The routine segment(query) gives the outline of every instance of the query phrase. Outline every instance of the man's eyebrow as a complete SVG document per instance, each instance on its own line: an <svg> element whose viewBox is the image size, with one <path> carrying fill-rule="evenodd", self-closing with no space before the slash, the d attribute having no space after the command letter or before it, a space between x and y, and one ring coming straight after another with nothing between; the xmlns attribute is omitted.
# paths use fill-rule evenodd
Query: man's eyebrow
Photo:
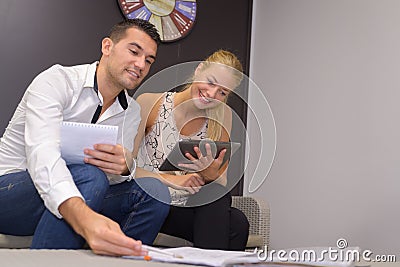
<svg viewBox="0 0 400 267"><path fill-rule="evenodd" d="M129 45L132 45L137 47L138 49L143 50L143 49L140 45L135 42L131 42L133 43L129 43Z"/></svg>
<svg viewBox="0 0 400 267"><path fill-rule="evenodd" d="M130 43L128 44L131 45L136 46L139 50L143 51L145 49L141 48L143 47L141 46L137 43L135 42ZM153 55L149 55L149 57L155 60L156 60L156 57Z"/></svg>

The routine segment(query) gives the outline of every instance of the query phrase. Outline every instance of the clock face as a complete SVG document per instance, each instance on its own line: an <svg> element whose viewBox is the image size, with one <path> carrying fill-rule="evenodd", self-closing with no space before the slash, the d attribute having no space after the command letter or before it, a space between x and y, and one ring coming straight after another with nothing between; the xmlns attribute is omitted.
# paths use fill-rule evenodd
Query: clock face
<svg viewBox="0 0 400 267"><path fill-rule="evenodd" d="M186 36L192 28L194 24L196 16L196 0L117 0L125 17L129 19L138 18L146 20L155 25L160 35L162 41L167 42L178 40Z"/></svg>

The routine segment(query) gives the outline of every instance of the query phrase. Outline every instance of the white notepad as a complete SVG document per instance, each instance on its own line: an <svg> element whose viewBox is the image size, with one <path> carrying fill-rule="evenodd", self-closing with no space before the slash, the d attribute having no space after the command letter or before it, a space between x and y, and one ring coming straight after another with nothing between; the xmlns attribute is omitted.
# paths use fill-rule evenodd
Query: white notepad
<svg viewBox="0 0 400 267"><path fill-rule="evenodd" d="M115 145L117 142L118 130L118 126L105 125L84 123L68 122L63 122L61 128L61 155L64 160L69 164L84 163L84 156L85 158L84 149L88 148L93 149L94 144L110 144Z"/></svg>

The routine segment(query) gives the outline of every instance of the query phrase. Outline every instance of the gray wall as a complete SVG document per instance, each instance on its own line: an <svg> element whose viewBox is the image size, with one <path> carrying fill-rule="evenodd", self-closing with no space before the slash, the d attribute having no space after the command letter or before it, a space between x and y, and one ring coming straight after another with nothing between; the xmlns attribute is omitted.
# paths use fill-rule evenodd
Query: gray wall
<svg viewBox="0 0 400 267"><path fill-rule="evenodd" d="M253 194L268 201L271 207L271 244L273 248L287 248L305 246L335 246L337 238L346 238L350 246L359 246L363 249L370 249L376 254L398 254L400 250L399 234L400 172L399 156L400 116L400 0L253 0L253 25L250 76L266 95L275 119L277 134L277 146L275 159L268 177L259 189ZM255 134L257 126L253 120L248 125L251 136ZM249 92L249 106L257 102ZM247 184L250 177L244 177Z"/></svg>
<svg viewBox="0 0 400 267"><path fill-rule="evenodd" d="M122 19L117 2L105 0L99 1L91 0L81 1L77 0L63 1L40 0L30 1L2 0L0 4L0 32L1 36L0 49L0 77L2 97L0 99L0 132L3 132L27 86L38 73L56 63L68 65L82 64L98 60L101 53L100 48L100 40L107 35L110 26Z"/></svg>

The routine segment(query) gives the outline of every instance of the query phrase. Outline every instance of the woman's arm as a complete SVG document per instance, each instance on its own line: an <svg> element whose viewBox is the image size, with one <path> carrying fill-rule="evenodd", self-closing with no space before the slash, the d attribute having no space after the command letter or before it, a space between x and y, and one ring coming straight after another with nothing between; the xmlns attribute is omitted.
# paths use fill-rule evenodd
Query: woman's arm
<svg viewBox="0 0 400 267"><path fill-rule="evenodd" d="M184 175L179 175L163 173L158 173L146 170L138 167L136 170L135 178L149 177L153 177L158 179L165 184L170 187L177 189L185 190L192 194L193 194L199 191L201 187L205 184L204 180L199 174L195 173L191 173Z"/></svg>
<svg viewBox="0 0 400 267"><path fill-rule="evenodd" d="M134 141L134 148L132 153L134 158L136 158L142 141L145 135L146 131L152 127L155 120L155 116L157 116L158 106L159 101L162 94L152 93L146 93L139 95L136 101L140 105L141 109L140 110L140 114L141 120L139 125L137 134Z"/></svg>

